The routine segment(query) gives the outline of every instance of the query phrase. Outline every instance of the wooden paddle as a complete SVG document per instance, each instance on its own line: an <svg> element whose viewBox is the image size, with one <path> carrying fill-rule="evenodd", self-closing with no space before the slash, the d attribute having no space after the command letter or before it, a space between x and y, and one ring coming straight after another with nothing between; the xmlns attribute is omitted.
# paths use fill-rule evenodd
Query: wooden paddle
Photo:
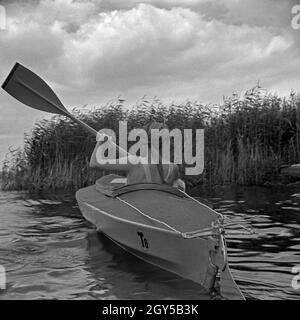
<svg viewBox="0 0 300 320"><path fill-rule="evenodd" d="M46 82L36 74L19 63L16 63L2 85L3 89L16 99L28 106L35 109L51 113L63 115L68 117L83 127L87 131L97 137L97 131L82 121L73 116L64 106L58 97ZM128 152L111 141L118 149L126 153Z"/></svg>
<svg viewBox="0 0 300 320"><path fill-rule="evenodd" d="M7 77L2 86L2 88L12 96L29 107L43 111L63 115L68 117L86 129L86 130L94 135L97 135L97 131L92 128L85 123L73 116L64 106L54 92L44 80L30 70L18 63L16 63Z"/></svg>

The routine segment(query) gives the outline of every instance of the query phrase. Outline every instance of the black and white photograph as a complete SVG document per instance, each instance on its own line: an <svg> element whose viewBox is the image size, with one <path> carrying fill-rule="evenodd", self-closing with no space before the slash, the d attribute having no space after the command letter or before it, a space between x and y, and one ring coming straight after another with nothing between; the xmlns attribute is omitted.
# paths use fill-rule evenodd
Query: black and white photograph
<svg viewBox="0 0 300 320"><path fill-rule="evenodd" d="M126 319L151 314L170 315L199 315L201 300L219 300L298 300L300 296L300 1L293 0L0 0L0 300L81 300L106 301L106 306L98 311L99 316L122 316ZM135 301L148 301L147 310L134 307ZM133 302L131 307L121 307L124 300Z"/></svg>

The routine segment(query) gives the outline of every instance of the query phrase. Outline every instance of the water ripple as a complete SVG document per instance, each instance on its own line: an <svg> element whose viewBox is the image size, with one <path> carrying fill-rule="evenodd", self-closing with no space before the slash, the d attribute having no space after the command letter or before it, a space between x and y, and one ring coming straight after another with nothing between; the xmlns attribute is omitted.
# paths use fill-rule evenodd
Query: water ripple
<svg viewBox="0 0 300 320"><path fill-rule="evenodd" d="M82 218L72 195L49 195L44 197L16 192L0 192L0 264L5 266L7 273L7 290L0 295L0 299L167 299L207 299L211 298L198 285L161 270L131 256L102 235L95 232L92 226ZM300 195L295 188L259 188L255 187L245 188L220 188L213 190L198 190L195 194L209 199L216 210L228 217L228 233L227 237L229 261L234 277L248 299L299 299L300 291L292 288L291 283L293 275L291 271L293 266L300 265ZM229 232L240 230L240 225L253 228L254 234L237 235Z"/></svg>

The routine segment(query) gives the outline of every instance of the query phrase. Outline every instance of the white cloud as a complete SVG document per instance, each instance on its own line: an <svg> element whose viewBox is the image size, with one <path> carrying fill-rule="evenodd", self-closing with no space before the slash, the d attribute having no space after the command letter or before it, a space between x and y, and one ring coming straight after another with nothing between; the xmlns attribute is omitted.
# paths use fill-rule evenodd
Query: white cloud
<svg viewBox="0 0 300 320"><path fill-rule="evenodd" d="M125 92L139 86L155 86L164 83L171 86L173 82L200 80L206 81L209 77L219 76L214 72L227 65L243 68L244 65L262 61L283 54L292 44L291 40L272 32L270 28L227 24L223 21L207 20L199 13L187 8L160 9L148 4L140 4L131 9L95 13L94 3L86 1L77 2L57 0L43 0L35 10L17 20L9 20L9 33L0 39L3 47L1 54L5 62L20 58L32 67L43 71L51 80L72 88L93 91L100 87L107 92L116 90ZM77 24L77 28L70 31L66 26ZM200 1L189 1L194 4ZM178 5L183 1L175 1Z"/></svg>
<svg viewBox="0 0 300 320"><path fill-rule="evenodd" d="M290 1L266 0L229 0L197 1L169 0L125 1L121 0L101 1L42 0L36 5L22 6L18 3L8 5L8 29L0 34L0 77L4 78L16 60L36 71L53 85L67 104L82 105L86 103L98 104L120 95L134 101L145 94L154 95L170 100L180 98L199 98L207 102L220 101L223 94L229 95L233 90L244 90L255 84L257 80L274 88L278 78L278 85L283 89L294 79L295 85L300 82L295 75L299 67L297 50L299 46L294 31L289 27ZM7 103L8 96L0 95L0 105Z"/></svg>

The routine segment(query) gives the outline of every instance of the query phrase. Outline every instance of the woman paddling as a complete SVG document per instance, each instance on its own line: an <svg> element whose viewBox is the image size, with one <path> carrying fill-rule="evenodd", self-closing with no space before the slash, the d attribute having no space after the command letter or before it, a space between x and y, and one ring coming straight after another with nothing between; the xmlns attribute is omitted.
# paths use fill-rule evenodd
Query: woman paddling
<svg viewBox="0 0 300 320"><path fill-rule="evenodd" d="M163 142L163 140L158 149L151 145L151 140L149 138L147 146L147 158L139 156L135 156L127 153L119 149L119 157L115 164L101 163L97 160L97 155L101 154L99 149L103 143L102 141L98 141L91 157L90 166L94 168L98 168L105 171L119 171L125 173L127 178L127 184L144 183L152 183L165 184L183 189L185 189L184 182L179 177L179 170L178 166L172 163L164 163L167 161L163 161L162 150L161 146ZM148 137L151 137L151 130L157 129L159 130L168 128L164 124L156 122L150 122L143 128L146 132ZM154 158L159 159L159 164L152 164ZM122 162L122 158L127 158L128 161L123 161L124 165Z"/></svg>

